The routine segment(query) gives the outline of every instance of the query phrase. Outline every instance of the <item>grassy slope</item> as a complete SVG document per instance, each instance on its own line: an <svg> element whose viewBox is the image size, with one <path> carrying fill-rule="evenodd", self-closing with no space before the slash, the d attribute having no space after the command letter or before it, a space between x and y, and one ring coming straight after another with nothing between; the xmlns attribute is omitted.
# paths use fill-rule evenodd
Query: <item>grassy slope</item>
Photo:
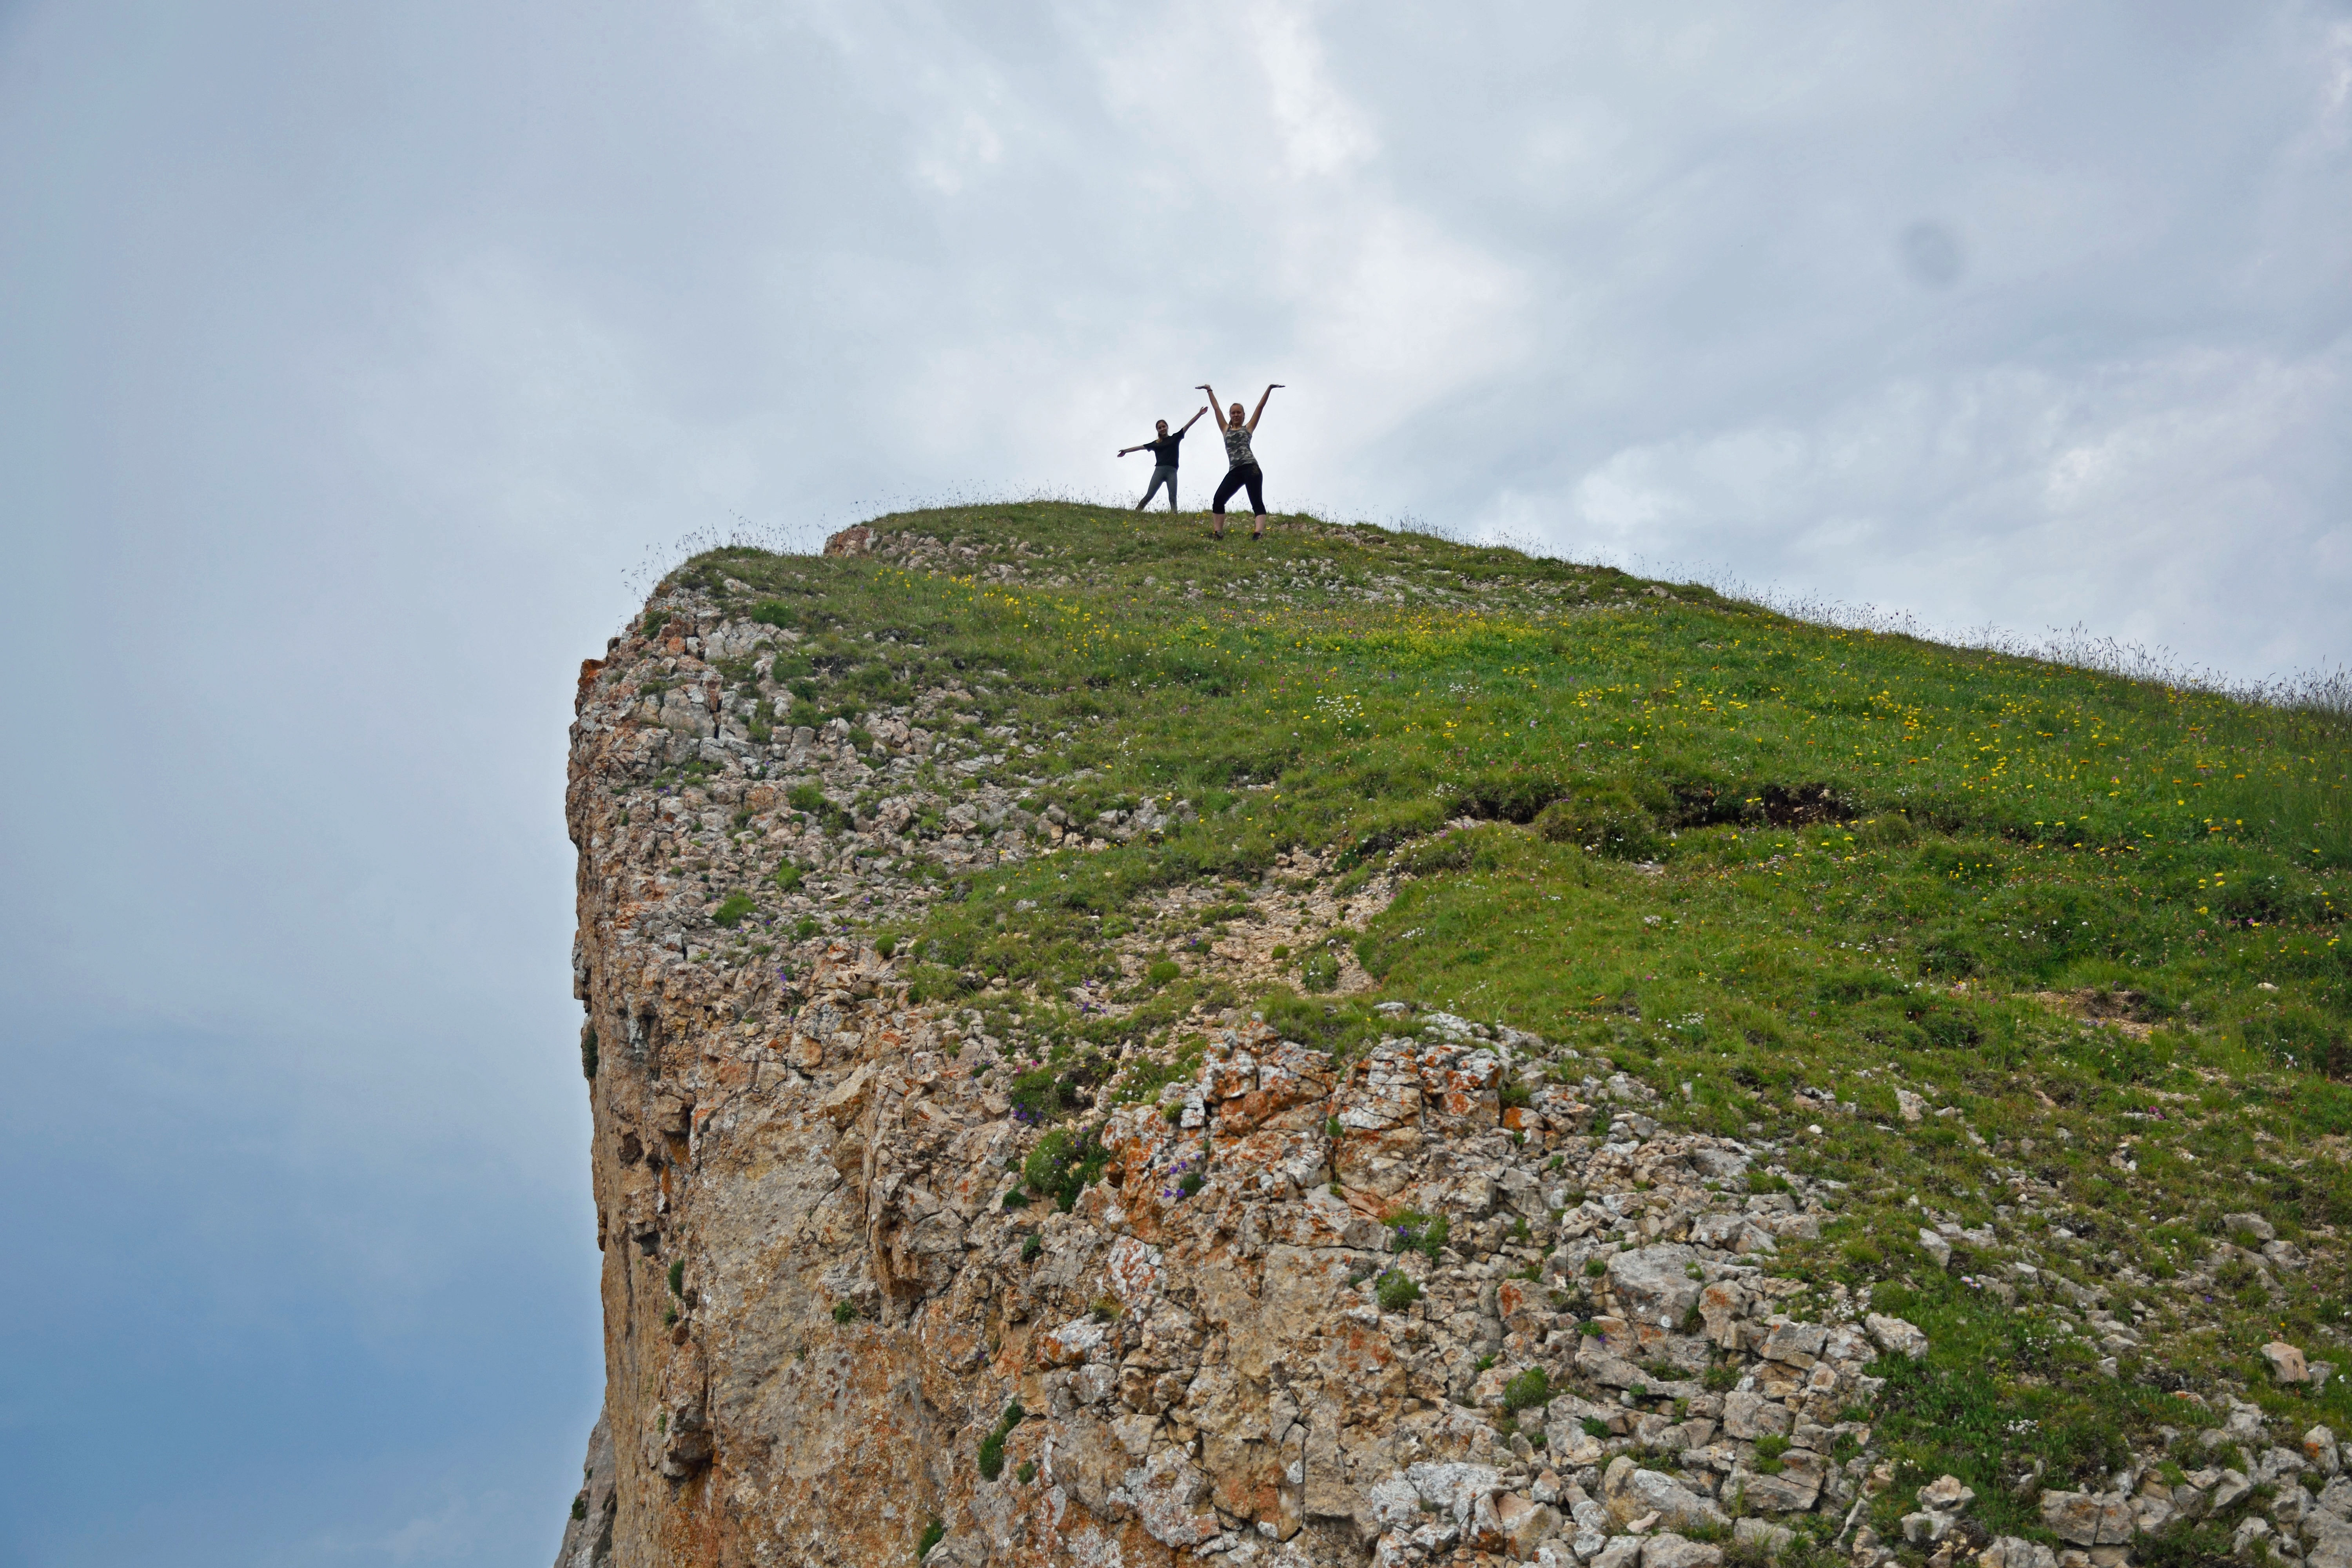
<svg viewBox="0 0 2352 1568"><path fill-rule="evenodd" d="M1031 1018L1064 1063L1102 1062L1125 1039L1162 1056L1182 1047L1185 1011L1216 989L1187 976L1119 1019L1066 1011L1052 998L1101 966L1103 935L1132 933L1148 888L1214 878L1254 888L1286 847L1339 850L1341 868L1394 865L1418 873L1367 933L1346 933L1382 990L1603 1051L1713 1131L1784 1141L1791 1165L1853 1184L1845 1217L1781 1263L1823 1287L1837 1280L1930 1329L1937 1349L1926 1372L1897 1381L1882 1430L1909 1464L1971 1479L1995 1521L2026 1523L2014 1489L2035 1459L2089 1480L2137 1431L2219 1418L2171 1392L2238 1393L2352 1430L2345 1383L2313 1399L2269 1389L2255 1348L2283 1335L2326 1357L2347 1322L2336 1232L2352 1214L2341 1134L2352 1126L2352 977L2339 936L2352 840L2345 725L2059 667L1800 624L1685 586L1662 598L1622 574L1410 535L1291 521L1262 544L1096 508L1026 504L903 515L875 525L971 545L970 575L720 551L679 572L813 634L788 663L803 720L872 715L952 678L972 688L971 742L1006 724L1039 744L1029 805L1084 819L1152 795L1192 801L1201 820L1160 841L1005 868L949 888L915 931L924 985L944 995L995 973L1032 986ZM2098 1290L2149 1342L2104 1376L2082 1313L2032 1289L2015 1309L1981 1286L2020 1258ZM2236 1211L2255 1211L2320 1258L2266 1281L2245 1261L2187 1283ZM1297 993L1250 1000L1341 1048L1372 1030L1366 997L1330 1005ZM1916 1242L1923 1217L1996 1225L1997 1245L1936 1268ZM1918 1126L1896 1114L1898 1087L1930 1101ZM2150 1027L2091 1026L2069 1013L2108 1011Z"/></svg>

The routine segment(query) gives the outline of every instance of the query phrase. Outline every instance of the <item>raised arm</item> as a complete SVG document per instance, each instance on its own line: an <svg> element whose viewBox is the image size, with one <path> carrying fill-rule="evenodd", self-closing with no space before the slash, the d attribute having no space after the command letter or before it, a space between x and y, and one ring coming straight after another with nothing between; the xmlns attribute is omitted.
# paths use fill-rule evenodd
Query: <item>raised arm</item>
<svg viewBox="0 0 2352 1568"><path fill-rule="evenodd" d="M1215 417L1221 432L1228 427L1228 422L1225 414L1212 387L1205 384L1202 384L1199 388L1208 395L1210 401L1210 407Z"/></svg>
<svg viewBox="0 0 2352 1568"><path fill-rule="evenodd" d="M1194 415L1182 427L1182 431L1189 431L1192 425L1197 423L1198 419L1203 415L1209 412L1209 408L1204 406Z"/></svg>
<svg viewBox="0 0 2352 1568"><path fill-rule="evenodd" d="M1270 384L1263 395L1255 411L1252 415L1246 428L1254 432L1264 411L1272 391L1280 387L1283 384Z"/></svg>

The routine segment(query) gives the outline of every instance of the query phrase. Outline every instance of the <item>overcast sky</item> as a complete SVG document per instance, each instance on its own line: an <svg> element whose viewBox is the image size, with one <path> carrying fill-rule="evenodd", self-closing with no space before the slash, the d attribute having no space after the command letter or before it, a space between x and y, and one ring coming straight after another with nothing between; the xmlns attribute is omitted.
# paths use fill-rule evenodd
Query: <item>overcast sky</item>
<svg viewBox="0 0 2352 1568"><path fill-rule="evenodd" d="M2080 623L2248 678L2352 658L2352 5L1225 5L105 4L0 3L0 532L16 651L0 788L0 1171L14 1223L15 1327L0 1367L0 1564L501 1563L551 1556L602 1377L560 798L572 680L681 537L748 525L796 540L904 501L1007 493L1139 494L1150 421L1284 382L1258 437L1273 505L1468 531L2024 633ZM1213 437L1195 437L1186 498L1214 483Z"/></svg>

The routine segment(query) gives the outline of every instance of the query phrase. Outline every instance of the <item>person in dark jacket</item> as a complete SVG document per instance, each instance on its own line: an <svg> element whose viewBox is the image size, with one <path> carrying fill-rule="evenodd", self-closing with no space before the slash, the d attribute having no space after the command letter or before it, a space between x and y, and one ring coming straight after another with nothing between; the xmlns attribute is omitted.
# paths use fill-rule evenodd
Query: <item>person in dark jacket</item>
<svg viewBox="0 0 2352 1568"><path fill-rule="evenodd" d="M1137 451L1149 450L1154 453L1156 465L1145 495L1134 509L1139 511L1146 509L1153 497L1164 484L1171 514L1178 510L1177 482L1181 442L1191 427L1209 409L1204 405L1181 428L1171 434L1167 420L1156 421L1157 437L1155 440L1119 450L1116 456L1122 457Z"/></svg>
<svg viewBox="0 0 2352 1568"><path fill-rule="evenodd" d="M1246 488L1254 512L1253 540L1262 538L1265 521L1265 510L1263 499L1263 475L1253 451L1252 437L1272 392L1283 384L1269 384L1255 411L1244 421L1244 405L1237 402L1231 405L1230 417L1222 411L1217 416L1226 448L1229 468L1213 497L1214 537L1223 538L1225 504L1237 490ZM1213 389L1203 383L1199 389L1209 395L1213 408L1217 401Z"/></svg>

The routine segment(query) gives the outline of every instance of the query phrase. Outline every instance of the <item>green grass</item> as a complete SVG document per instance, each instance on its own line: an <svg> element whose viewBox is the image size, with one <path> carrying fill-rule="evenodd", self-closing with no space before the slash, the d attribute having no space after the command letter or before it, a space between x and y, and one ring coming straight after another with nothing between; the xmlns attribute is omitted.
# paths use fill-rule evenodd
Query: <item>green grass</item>
<svg viewBox="0 0 2352 1568"><path fill-rule="evenodd" d="M1514 1413L1544 1405L1551 1395L1548 1373L1542 1366L1530 1366L1509 1379L1504 1387L1505 1407Z"/></svg>
<svg viewBox="0 0 2352 1568"><path fill-rule="evenodd" d="M972 567L1020 562L1026 584L848 560L714 552L673 574L770 623L803 633L761 689L789 691L798 722L865 722L951 681L967 724L937 721L1038 813L1081 825L1150 799L1194 817L1103 851L952 874L921 921L893 930L917 996L966 1005L987 975L1006 978L1045 1051L1013 1089L1028 1114L1054 1121L1086 1086L1144 1099L1201 1047L1192 1010L1248 1002L1289 1036L1342 1054L1381 1032L1370 1003L1391 996L1536 1031L1649 1082L1673 1119L1727 1134L1786 1141L1789 1167L1852 1184L1851 1199L1818 1243L1783 1245L1784 1270L1916 1318L1934 1337L1928 1363L1892 1369L1884 1433L1906 1465L2000 1490L2018 1454L2087 1477L2133 1432L2203 1417L2171 1391L2248 1388L2304 1417L2352 1428L2346 1378L2317 1400L2270 1391L2252 1356L2279 1333L2340 1360L2347 1301L2335 1264L2282 1277L2276 1302L2246 1279L2188 1296L2163 1289L2219 1238L2222 1211L2257 1209L2293 1241L2352 1222L2352 963L2341 941L2352 837L2352 755L2345 718L1908 638L1810 625L1684 584L1660 598L1622 573L1407 534L1287 519L1258 546L1090 507L1036 503L902 514L873 526L970 546ZM1340 891L1383 872L1404 876L1393 902L1352 943L1377 992L1333 996L1339 964L1328 946L1288 961L1298 988L1246 996L1174 961L1249 911L1280 854L1298 847L1332 854ZM1969 1278L1969 1244L1942 1270L1919 1247L1916 1202L1971 1228L1995 1220L2123 1309L2145 1305L2151 1352L2109 1378L2042 1302L2015 1313ZM1152 926L1146 894L1194 883L1223 889L1189 928ZM1130 984L1110 949L1140 931L1165 953ZM1082 980L1123 988L1126 1010L1081 1012L1063 999ZM811 788L789 804L836 832L848 814ZM1083 1158L1029 1175L1060 1202ZM921 786L952 797L964 775L927 762ZM1931 1113L1906 1125L1895 1089L1926 1094ZM1008 724L1038 751L1030 758L984 732ZM2070 1012L2117 1016L2135 1028L2092 1026Z"/></svg>
<svg viewBox="0 0 2352 1568"><path fill-rule="evenodd" d="M1389 1214L1387 1223L1393 1226L1398 1250L1419 1250L1433 1263L1436 1262L1451 1237L1451 1220L1445 1215L1433 1216L1412 1210L1400 1210Z"/></svg>
<svg viewBox="0 0 2352 1568"><path fill-rule="evenodd" d="M982 1439L978 1448L977 1465L982 1479L992 1481L1002 1474L1004 1444L1011 1432L1026 1416L1024 1408L1017 1400L1007 1405L997 1423Z"/></svg>
<svg viewBox="0 0 2352 1568"><path fill-rule="evenodd" d="M1052 1197L1063 1212L1070 1212L1084 1187L1098 1178L1110 1155L1096 1138L1093 1130L1076 1131L1058 1127L1045 1131L1025 1158L1023 1167L1024 1179L1030 1190L1041 1196Z"/></svg>
<svg viewBox="0 0 2352 1568"><path fill-rule="evenodd" d="M1748 913L1802 917L1817 952L1864 935L1937 973L2063 985L2161 969L2168 996L2240 1028L2299 1005L2320 1012L2322 1045L2341 1045L2346 985L2333 871L2347 864L2343 732L2333 721L1993 655L1808 626L1684 588L1679 602L1565 610L1633 581L1612 573L1370 530L1301 528L1252 556L1082 508L1043 505L887 518L877 526L981 541L1018 536L1096 581L1042 590L904 573L886 564L716 552L678 576L821 579L824 597L800 606L821 711L861 716L949 677L978 681L981 727L1019 722L1070 736L1024 768L1077 821L1152 794L1191 797L1202 820L1152 845L1116 848L1068 882L1047 862L981 879L919 939L941 966L1055 980L1086 972L1090 922L1116 919L1147 886L1260 873L1276 850L1302 843L1371 856L1460 814L1524 823L1557 801L1579 822L1647 823L1677 890L1711 873L1736 879ZM1313 569L1342 585L1402 571L1484 601L1401 608L1360 604L1281 575ZM1582 865L1575 884L1628 914L1656 902L1563 831L1556 867ZM1670 932L1613 931L1591 979L1646 985L1648 953L1691 945ZM1179 574L1209 586L1268 594L1195 602L1139 586L1142 575ZM839 811L804 787L791 804L817 816ZM2255 971L2283 989L2278 1001L2247 995ZM2263 1037L2295 1041L2311 1020L2296 1018Z"/></svg>

